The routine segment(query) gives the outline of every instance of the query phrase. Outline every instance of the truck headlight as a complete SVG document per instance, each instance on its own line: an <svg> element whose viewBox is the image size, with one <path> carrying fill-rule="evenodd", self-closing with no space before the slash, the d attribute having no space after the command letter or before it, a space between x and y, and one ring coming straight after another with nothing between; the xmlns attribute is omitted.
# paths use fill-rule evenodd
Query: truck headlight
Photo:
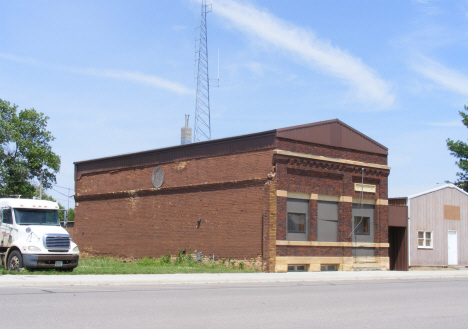
<svg viewBox="0 0 468 329"><path fill-rule="evenodd" d="M30 251L41 251L41 249L37 247L33 246L29 246L28 249Z"/></svg>
<svg viewBox="0 0 468 329"><path fill-rule="evenodd" d="M77 245L73 250L73 252L79 252L79 249Z"/></svg>

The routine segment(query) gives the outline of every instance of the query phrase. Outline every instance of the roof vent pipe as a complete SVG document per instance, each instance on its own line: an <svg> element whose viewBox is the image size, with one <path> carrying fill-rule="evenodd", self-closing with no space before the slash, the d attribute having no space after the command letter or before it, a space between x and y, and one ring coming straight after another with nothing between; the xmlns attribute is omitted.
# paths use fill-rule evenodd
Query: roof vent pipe
<svg viewBox="0 0 468 329"><path fill-rule="evenodd" d="M188 126L189 122L189 116L187 113L185 116L185 127L181 128L181 145L188 144L192 143L191 142L192 130L193 129Z"/></svg>

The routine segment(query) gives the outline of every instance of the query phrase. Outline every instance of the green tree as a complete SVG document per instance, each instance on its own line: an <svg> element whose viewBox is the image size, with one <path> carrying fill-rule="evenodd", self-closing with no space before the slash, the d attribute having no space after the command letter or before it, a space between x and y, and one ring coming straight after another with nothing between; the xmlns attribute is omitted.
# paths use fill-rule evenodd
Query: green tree
<svg viewBox="0 0 468 329"><path fill-rule="evenodd" d="M75 213L75 212L74 208L70 208L68 211L67 218L68 221L74 221Z"/></svg>
<svg viewBox="0 0 468 329"><path fill-rule="evenodd" d="M447 148L451 151L451 155L455 156L458 160L456 163L461 170L462 171L457 173L458 180L454 184L468 192L468 144L460 140L456 141L449 139L445 142L447 142ZM458 111L462 118L462 122L468 129L468 108L465 104L464 111Z"/></svg>
<svg viewBox="0 0 468 329"><path fill-rule="evenodd" d="M44 189L52 188L52 184L56 182L56 175L60 168L60 157L52 151L50 143L55 139L50 132L46 130L47 122L49 118L42 113L38 113L33 109L25 109L17 112L18 106L12 105L8 102L0 99L0 196L6 196L18 194L25 198L32 198L35 192L34 181L40 182L41 170L43 173L42 185Z"/></svg>

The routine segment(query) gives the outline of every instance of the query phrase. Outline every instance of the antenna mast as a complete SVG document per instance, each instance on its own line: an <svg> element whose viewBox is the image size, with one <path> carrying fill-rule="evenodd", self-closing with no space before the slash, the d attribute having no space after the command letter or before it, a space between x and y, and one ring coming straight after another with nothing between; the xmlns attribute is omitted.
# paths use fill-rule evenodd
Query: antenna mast
<svg viewBox="0 0 468 329"><path fill-rule="evenodd" d="M207 36L207 26L206 17L207 13L211 12L212 5L206 5L206 0L202 0L201 7L201 12L200 35L198 50L196 48L196 55L198 55L197 86L194 131L194 142L199 142L203 140L211 140L210 110L209 89L208 59Z"/></svg>

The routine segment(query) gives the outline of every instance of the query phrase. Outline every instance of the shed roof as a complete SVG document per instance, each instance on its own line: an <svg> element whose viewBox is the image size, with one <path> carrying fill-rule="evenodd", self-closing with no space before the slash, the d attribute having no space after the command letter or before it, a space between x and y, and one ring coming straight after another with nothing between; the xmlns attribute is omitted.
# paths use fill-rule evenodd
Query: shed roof
<svg viewBox="0 0 468 329"><path fill-rule="evenodd" d="M150 165L154 164L213 156L260 150L272 149L277 148L277 139L287 139L341 148L346 148L366 152L387 155L389 149L337 119L272 130L257 133L176 146L140 152L82 161L75 162L75 180L85 173L95 172Z"/></svg>
<svg viewBox="0 0 468 329"><path fill-rule="evenodd" d="M427 185L404 186L398 187L389 187L388 194L388 199L405 198L409 199L417 197L426 194L430 193L446 188L454 188L467 195L468 197L468 193L453 184L429 184Z"/></svg>

